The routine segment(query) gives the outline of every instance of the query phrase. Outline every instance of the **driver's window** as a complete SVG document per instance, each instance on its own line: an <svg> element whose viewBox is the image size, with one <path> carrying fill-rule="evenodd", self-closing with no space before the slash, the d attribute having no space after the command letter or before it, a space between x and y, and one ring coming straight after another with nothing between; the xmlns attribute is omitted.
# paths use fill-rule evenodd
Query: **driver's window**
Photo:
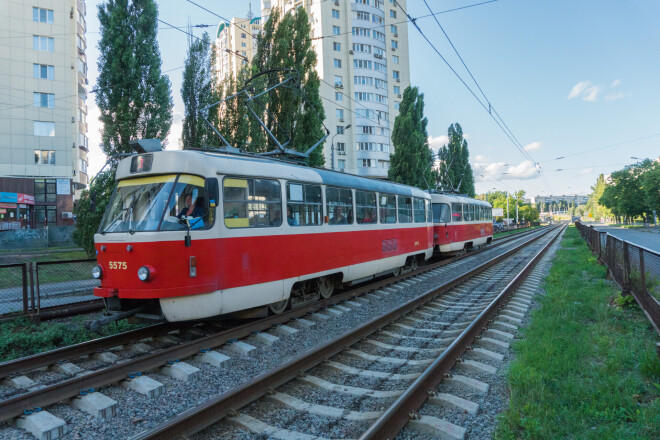
<svg viewBox="0 0 660 440"><path fill-rule="evenodd" d="M186 229L186 220L191 229L207 229L212 223L206 214L209 212L208 201L205 196L204 183L204 179L200 177L188 175L180 175L173 189L168 206L168 211L165 216L160 230L171 230Z"/></svg>

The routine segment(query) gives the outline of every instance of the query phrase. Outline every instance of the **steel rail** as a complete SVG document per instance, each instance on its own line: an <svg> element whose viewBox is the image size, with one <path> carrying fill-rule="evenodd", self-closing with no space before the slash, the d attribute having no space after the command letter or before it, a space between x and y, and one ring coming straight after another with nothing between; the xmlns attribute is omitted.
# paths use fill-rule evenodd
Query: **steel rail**
<svg viewBox="0 0 660 440"><path fill-rule="evenodd" d="M394 438L400 432L409 420L424 403L436 386L443 380L444 374L448 372L479 334L484 330L486 325L501 309L503 304L533 268L561 233L561 229L525 266L474 320L450 345L404 392L371 426L359 439L364 440Z"/></svg>
<svg viewBox="0 0 660 440"><path fill-rule="evenodd" d="M71 360L81 356L118 346L137 340L163 334L178 329L183 328L190 323L162 323L131 331L96 339L73 345L5 362L0 363L0 379L42 367L48 366L65 359ZM515 237L504 237L491 247L484 247L468 253L460 255L420 268L416 271L402 274L398 277L390 278L365 285L349 291L335 295L328 300L323 300L320 306L315 309L304 309L304 306L279 315L282 319L269 322L266 327L258 328L262 330L275 324L287 321L301 316L300 310L304 310L303 315L342 301L356 297L370 291L386 287L396 282L427 272L507 243L522 236L541 231L540 229L518 233ZM249 331L255 331L252 326ZM247 325L254 326L254 322Z"/></svg>
<svg viewBox="0 0 660 440"><path fill-rule="evenodd" d="M177 438L197 432L215 423L266 394L268 390L277 388L323 362L385 326L425 304L441 294L470 279L476 275L509 257L553 230L549 229L544 232L465 273L457 276L417 297L410 300L393 310L373 319L357 328L349 331L334 340L300 355L281 366L260 375L255 378L204 403L188 410L152 429L134 436L132 440L147 440Z"/></svg>

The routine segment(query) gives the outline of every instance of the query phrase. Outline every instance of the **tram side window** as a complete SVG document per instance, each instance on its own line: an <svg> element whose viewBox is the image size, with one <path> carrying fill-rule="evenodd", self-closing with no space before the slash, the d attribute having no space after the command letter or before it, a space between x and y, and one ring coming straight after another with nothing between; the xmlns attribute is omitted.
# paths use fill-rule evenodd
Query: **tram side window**
<svg viewBox="0 0 660 440"><path fill-rule="evenodd" d="M386 194L379 194L380 219L380 223L396 223L396 198L394 195Z"/></svg>
<svg viewBox="0 0 660 440"><path fill-rule="evenodd" d="M433 223L448 223L452 221L451 219L452 217L450 208L448 204L442 203L432 203Z"/></svg>
<svg viewBox="0 0 660 440"><path fill-rule="evenodd" d="M290 226L313 226L322 224L322 211L321 188L319 185L312 185L296 183L287 183L287 221Z"/></svg>
<svg viewBox="0 0 660 440"><path fill-rule="evenodd" d="M462 207L463 205L459 203L452 203L452 222L459 222L463 221Z"/></svg>
<svg viewBox="0 0 660 440"><path fill-rule="evenodd" d="M357 223L362 224L373 224L377 223L377 216L376 193L356 190L356 215Z"/></svg>
<svg viewBox="0 0 660 440"><path fill-rule="evenodd" d="M349 189L326 187L326 195L327 209L330 225L353 224L353 208L352 191Z"/></svg>
<svg viewBox="0 0 660 440"><path fill-rule="evenodd" d="M472 220L472 216L470 210L470 205L468 204L463 204L463 220L466 221L470 221Z"/></svg>
<svg viewBox="0 0 660 440"><path fill-rule="evenodd" d="M398 196L398 219L399 223L408 223L412 222L412 197Z"/></svg>
<svg viewBox="0 0 660 440"><path fill-rule="evenodd" d="M414 222L419 223L425 223L426 219L424 200L423 199L413 198L413 212Z"/></svg>
<svg viewBox="0 0 660 440"><path fill-rule="evenodd" d="M223 184L223 196L224 218L225 225L229 228L238 228L275 227L282 225L281 200L281 189L280 184L277 180L259 179L225 178Z"/></svg>
<svg viewBox="0 0 660 440"><path fill-rule="evenodd" d="M425 200L424 203L425 203L426 217L426 222L429 223L433 222L433 214L431 206L431 202L429 200Z"/></svg>

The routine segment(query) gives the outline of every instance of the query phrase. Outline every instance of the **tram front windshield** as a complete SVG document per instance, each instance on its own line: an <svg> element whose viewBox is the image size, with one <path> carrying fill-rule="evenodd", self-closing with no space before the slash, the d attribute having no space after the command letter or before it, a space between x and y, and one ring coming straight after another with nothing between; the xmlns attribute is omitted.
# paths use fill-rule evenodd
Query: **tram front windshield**
<svg viewBox="0 0 660 440"><path fill-rule="evenodd" d="M204 190L204 179L196 176L173 174L169 175L153 176L122 180L118 183L117 188L110 201L99 230L101 233L158 231L169 230L183 230L187 228L186 219L193 229L203 227L205 214L208 210L208 203Z"/></svg>

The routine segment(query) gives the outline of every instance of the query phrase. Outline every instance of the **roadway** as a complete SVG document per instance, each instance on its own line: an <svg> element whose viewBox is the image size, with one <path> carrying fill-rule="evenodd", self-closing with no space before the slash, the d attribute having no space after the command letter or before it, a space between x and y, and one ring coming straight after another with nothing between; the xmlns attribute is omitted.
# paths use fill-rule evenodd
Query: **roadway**
<svg viewBox="0 0 660 440"><path fill-rule="evenodd" d="M600 231L605 231L611 235L639 246L645 247L656 252L660 253L660 228L629 229L622 228L603 225L594 225L594 228Z"/></svg>

